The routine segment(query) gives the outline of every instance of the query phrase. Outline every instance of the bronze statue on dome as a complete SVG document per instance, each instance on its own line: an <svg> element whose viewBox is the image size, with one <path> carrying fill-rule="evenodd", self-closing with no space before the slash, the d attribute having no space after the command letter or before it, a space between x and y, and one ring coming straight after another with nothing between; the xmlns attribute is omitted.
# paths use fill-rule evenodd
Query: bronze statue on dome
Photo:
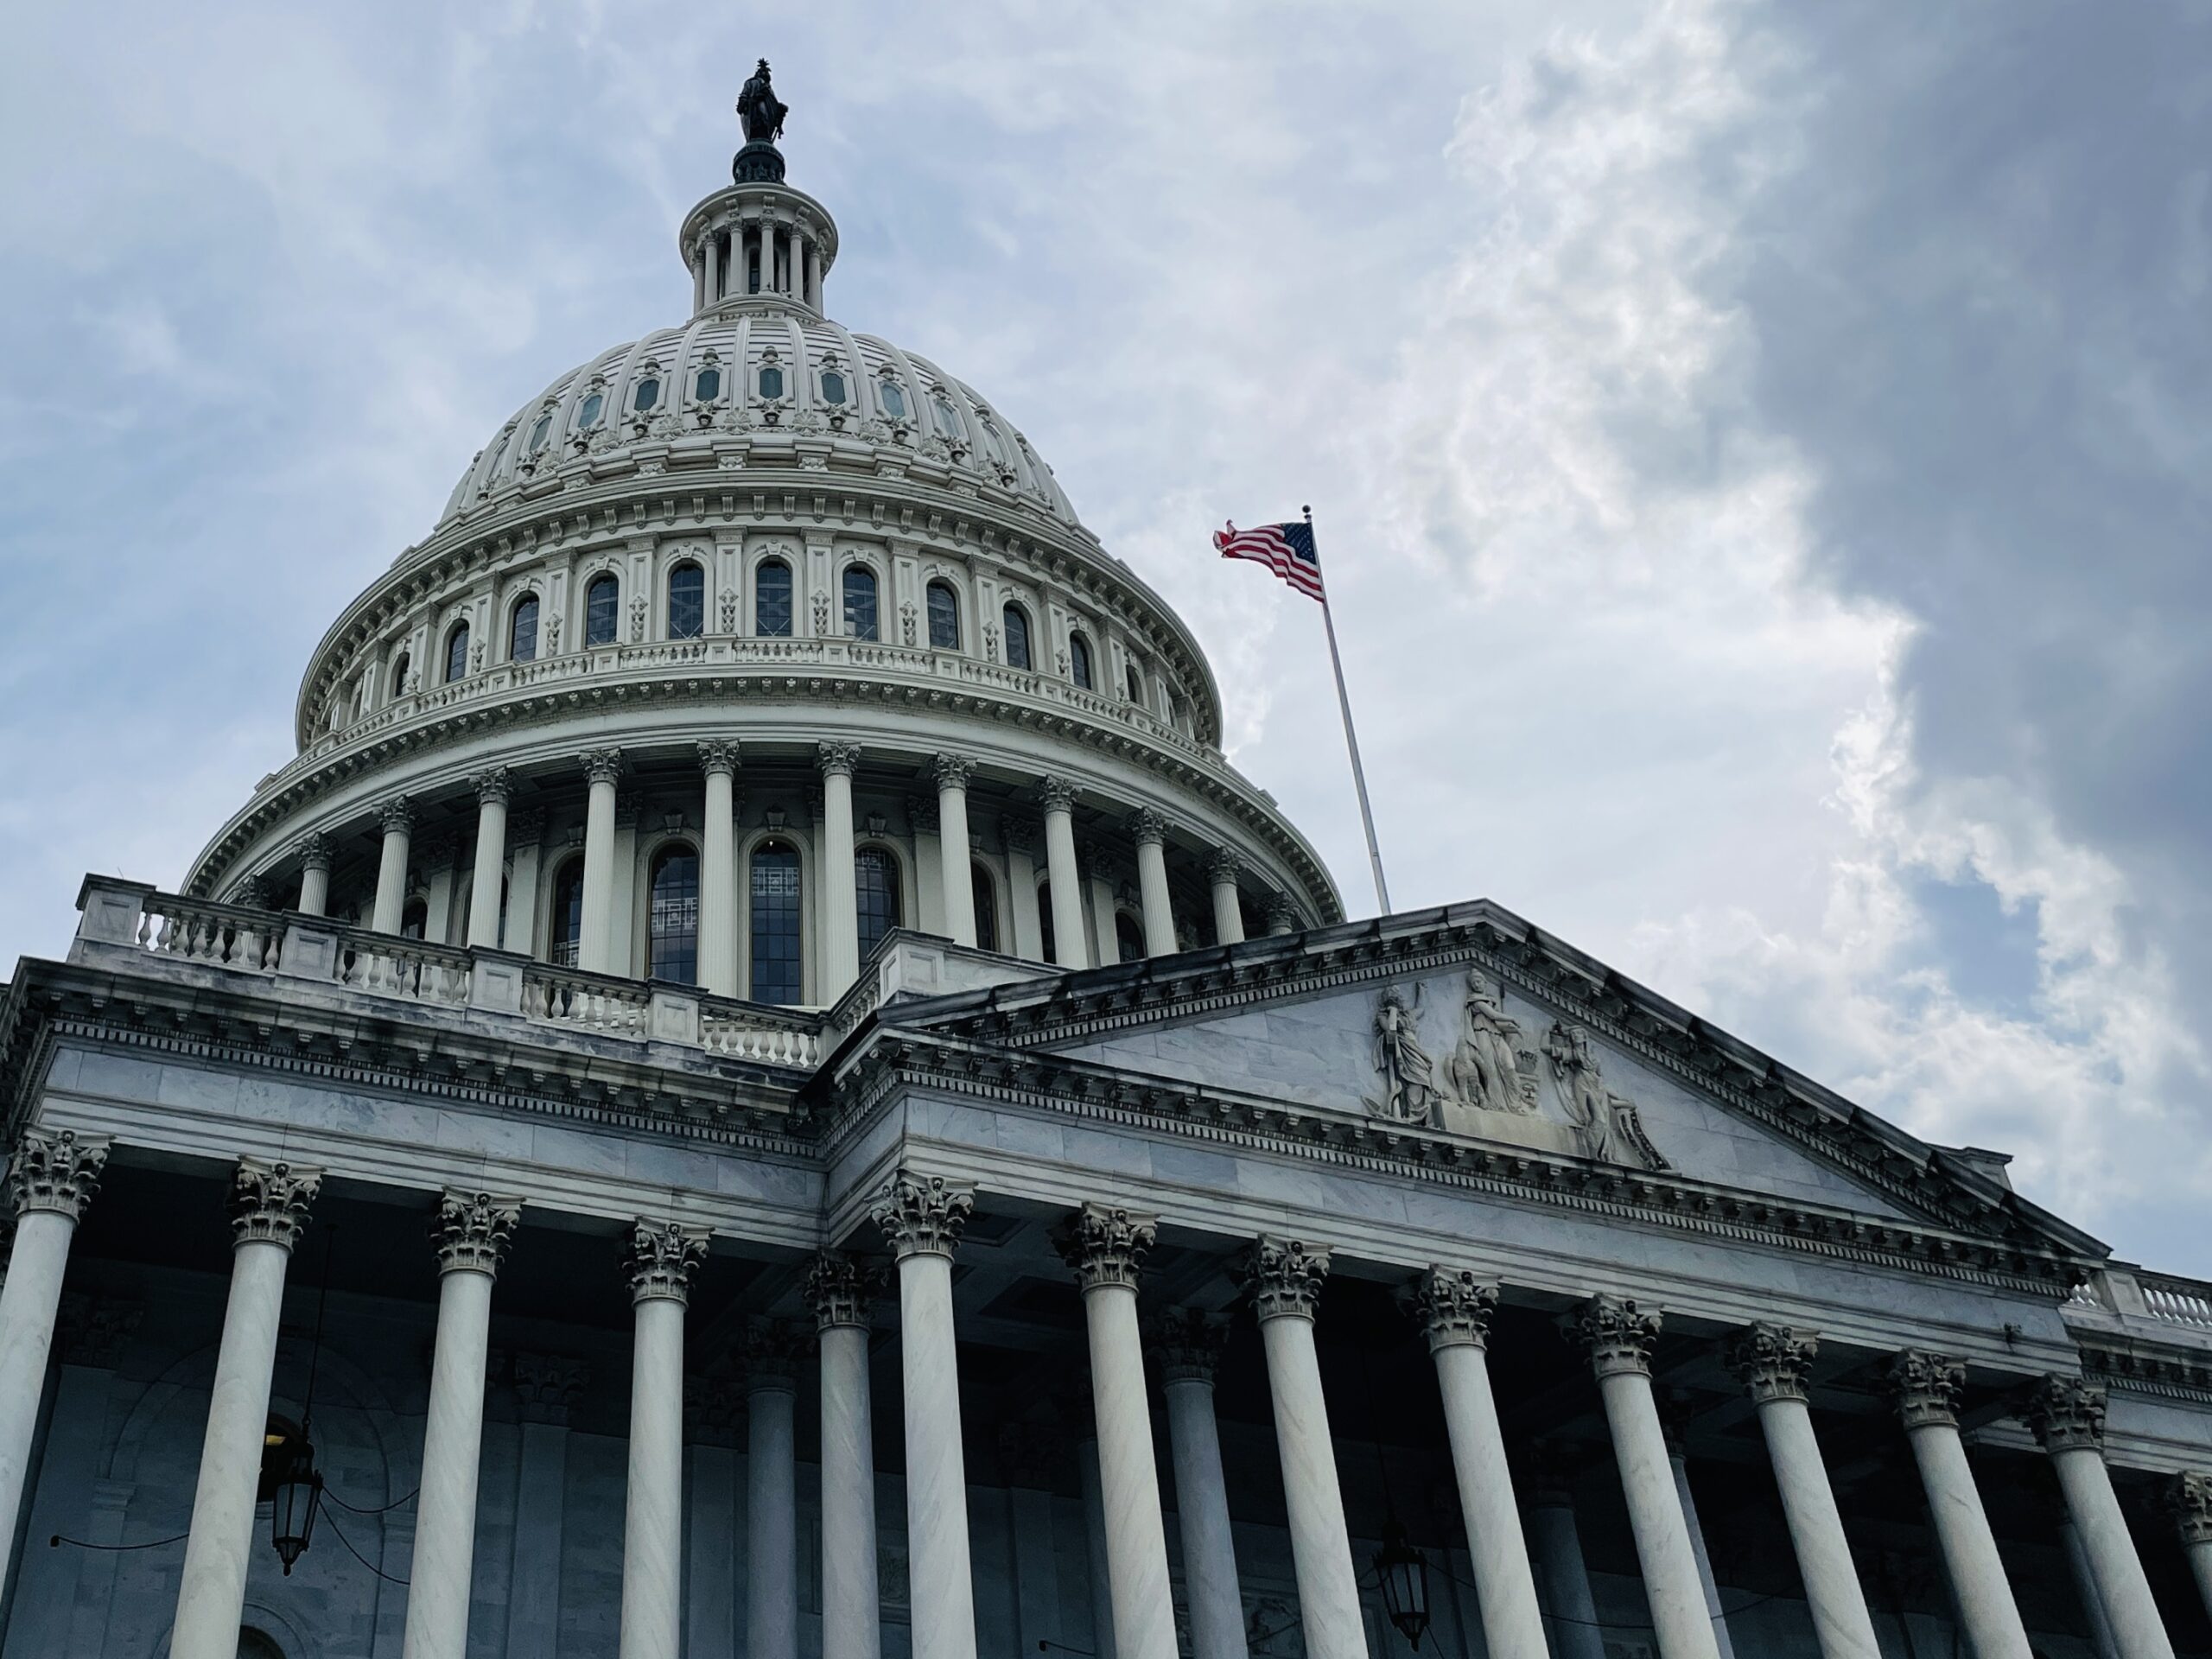
<svg viewBox="0 0 2212 1659"><path fill-rule="evenodd" d="M758 60L756 72L743 86L736 107L747 143L772 143L782 135L788 106L776 98L772 84L769 62L764 58Z"/></svg>

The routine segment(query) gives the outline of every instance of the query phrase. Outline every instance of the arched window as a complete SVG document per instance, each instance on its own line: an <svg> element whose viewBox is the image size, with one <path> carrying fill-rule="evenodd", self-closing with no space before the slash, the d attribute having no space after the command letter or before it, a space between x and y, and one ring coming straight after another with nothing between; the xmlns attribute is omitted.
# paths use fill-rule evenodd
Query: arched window
<svg viewBox="0 0 2212 1659"><path fill-rule="evenodd" d="M1003 608L1002 618L1006 664L1010 666L1027 671L1033 667L1028 620L1026 613L1010 602Z"/></svg>
<svg viewBox="0 0 2212 1659"><path fill-rule="evenodd" d="M719 397L721 388L721 372L719 367L709 365L700 369L695 378L693 394L695 402L704 404L713 403Z"/></svg>
<svg viewBox="0 0 2212 1659"><path fill-rule="evenodd" d="M403 938L419 941L425 939L427 931L427 904L423 899L411 898L404 905L400 934Z"/></svg>
<svg viewBox="0 0 2212 1659"><path fill-rule="evenodd" d="M930 583L926 590L927 617L930 645L936 649L957 650L960 645L959 604L957 595L949 583L938 580Z"/></svg>
<svg viewBox="0 0 2212 1659"><path fill-rule="evenodd" d="M527 662L534 659L537 645L539 601L534 594L526 595L518 601L511 614L509 657L512 662Z"/></svg>
<svg viewBox="0 0 2212 1659"><path fill-rule="evenodd" d="M976 945L982 950L994 951L1001 950L995 906L995 887L988 870L980 863L970 865Z"/></svg>
<svg viewBox="0 0 2212 1659"><path fill-rule="evenodd" d="M650 376L639 382L633 393L632 409L640 413L649 412L657 407L660 395L660 381L657 376Z"/></svg>
<svg viewBox="0 0 2212 1659"><path fill-rule="evenodd" d="M1142 959L1146 954L1145 944L1141 928L1135 917L1127 911L1116 911L1115 930L1118 962L1135 962Z"/></svg>
<svg viewBox="0 0 2212 1659"><path fill-rule="evenodd" d="M541 416L533 426L528 445L528 452L534 455L543 448L549 437L553 417L551 412L548 411Z"/></svg>
<svg viewBox="0 0 2212 1659"><path fill-rule="evenodd" d="M687 843L665 845L656 853L651 867L649 924L651 977L687 984L697 982L699 865L696 851Z"/></svg>
<svg viewBox="0 0 2212 1659"><path fill-rule="evenodd" d="M410 663L410 655L403 651L394 660L387 697L388 702L406 694Z"/></svg>
<svg viewBox="0 0 2212 1659"><path fill-rule="evenodd" d="M756 569L754 579L755 632L762 636L787 637L792 633L792 575L790 566L780 559L764 560Z"/></svg>
<svg viewBox="0 0 2212 1659"><path fill-rule="evenodd" d="M603 574L591 581L587 590L584 644L588 646L605 645L615 642L619 626L620 591L618 580L613 574Z"/></svg>
<svg viewBox="0 0 2212 1659"><path fill-rule="evenodd" d="M558 874L554 887L549 938L549 960L555 965L574 968L579 962L584 868L582 859L571 860Z"/></svg>
<svg viewBox="0 0 2212 1659"><path fill-rule="evenodd" d="M795 1005L801 1000L800 868L798 852L784 842L763 842L752 855L750 873L751 999L779 1007Z"/></svg>
<svg viewBox="0 0 2212 1659"><path fill-rule="evenodd" d="M594 389L584 399L579 410L575 428L579 432L589 430L598 424L604 410L605 400L603 392Z"/></svg>
<svg viewBox="0 0 2212 1659"><path fill-rule="evenodd" d="M696 639L702 634L705 614L703 569L697 564L688 563L677 566L670 573L668 601L668 636L672 639Z"/></svg>
<svg viewBox="0 0 2212 1659"><path fill-rule="evenodd" d="M891 854L880 848L863 848L854 855L858 924L858 950L864 961L889 931L900 924L899 892L897 868Z"/></svg>
<svg viewBox="0 0 2212 1659"><path fill-rule="evenodd" d="M758 385L760 397L765 399L773 400L781 398L784 394L784 378L782 370L772 363L760 368L758 373Z"/></svg>
<svg viewBox="0 0 2212 1659"><path fill-rule="evenodd" d="M824 370L820 378L822 400L826 406L842 406L846 403L848 396L845 378L841 372L834 370Z"/></svg>
<svg viewBox="0 0 2212 1659"><path fill-rule="evenodd" d="M938 429L943 435L956 443L962 442L963 429L957 415L947 400L940 397L932 401L932 410Z"/></svg>
<svg viewBox="0 0 2212 1659"><path fill-rule="evenodd" d="M1039 883L1037 890L1040 926L1041 960L1046 963L1057 962L1051 886L1049 880Z"/></svg>
<svg viewBox="0 0 2212 1659"><path fill-rule="evenodd" d="M1125 691L1127 698L1132 703L1143 706L1144 699L1141 670L1135 660L1131 659L1125 664Z"/></svg>
<svg viewBox="0 0 2212 1659"><path fill-rule="evenodd" d="M847 567L842 576L843 627L847 636L872 641L879 638L876 579L873 570L857 564Z"/></svg>
<svg viewBox="0 0 2212 1659"><path fill-rule="evenodd" d="M445 668L445 682L450 684L465 677L468 664L469 632L468 624L462 622L455 626L449 634L447 647Z"/></svg>
<svg viewBox="0 0 2212 1659"><path fill-rule="evenodd" d="M1070 638L1070 664L1071 677L1075 685L1081 689L1089 690L1094 689L1093 668L1091 650L1085 638L1078 633L1071 633Z"/></svg>
<svg viewBox="0 0 2212 1659"><path fill-rule="evenodd" d="M879 401L883 412L887 417L895 422L905 422L908 416L907 405L902 390L895 381L887 378L879 382Z"/></svg>

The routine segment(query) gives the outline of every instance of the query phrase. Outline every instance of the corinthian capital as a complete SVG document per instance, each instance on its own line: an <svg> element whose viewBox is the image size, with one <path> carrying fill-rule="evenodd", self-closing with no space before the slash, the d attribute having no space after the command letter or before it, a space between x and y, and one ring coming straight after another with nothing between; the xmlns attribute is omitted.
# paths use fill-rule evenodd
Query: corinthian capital
<svg viewBox="0 0 2212 1659"><path fill-rule="evenodd" d="M495 1277L519 1217L521 1200L448 1187L442 1193L439 1210L429 1228L442 1274L457 1271L473 1271Z"/></svg>
<svg viewBox="0 0 2212 1659"><path fill-rule="evenodd" d="M1139 847L1164 844L1167 828L1165 817L1150 808L1138 808L1130 814L1126 823L1134 843Z"/></svg>
<svg viewBox="0 0 2212 1659"><path fill-rule="evenodd" d="M849 778L855 774L861 756L861 747L857 743L823 741L817 744L817 760L819 769L824 776L842 776Z"/></svg>
<svg viewBox="0 0 2212 1659"><path fill-rule="evenodd" d="M976 1184L936 1177L918 1177L903 1169L898 1171L871 1207L870 1217L900 1260L920 1254L952 1258L975 1203Z"/></svg>
<svg viewBox="0 0 2212 1659"><path fill-rule="evenodd" d="M1410 1297L1411 1307L1421 1324L1432 1353L1452 1344L1485 1348L1491 1319L1500 1294L1497 1282L1482 1279L1470 1270L1432 1266L1414 1286Z"/></svg>
<svg viewBox="0 0 2212 1659"><path fill-rule="evenodd" d="M1649 1374L1650 1357L1662 1329L1661 1315L1642 1312L1635 1300L1601 1293L1591 1298L1567 1317L1565 1324L1569 1338L1586 1353L1599 1377L1627 1373Z"/></svg>
<svg viewBox="0 0 2212 1659"><path fill-rule="evenodd" d="M691 1278L707 1250L707 1234L674 1222L658 1222L641 1217L635 1219L624 1254L624 1268L635 1304L658 1299L687 1303Z"/></svg>
<svg viewBox="0 0 2212 1659"><path fill-rule="evenodd" d="M387 834L405 834L411 830L414 822L414 810L411 799L401 795L385 802L379 810L378 817L381 828Z"/></svg>
<svg viewBox="0 0 2212 1659"><path fill-rule="evenodd" d="M1227 849L1217 849L1209 855L1205 861L1205 869L1210 884L1214 886L1234 885L1237 882L1243 866L1242 861L1235 852Z"/></svg>
<svg viewBox="0 0 2212 1659"><path fill-rule="evenodd" d="M735 741L715 740L699 742L696 747L699 761L703 773L708 776L721 775L735 776L740 766L740 746Z"/></svg>
<svg viewBox="0 0 2212 1659"><path fill-rule="evenodd" d="M251 1243L272 1243L289 1251L295 1247L308 1222L309 1207L319 1192L322 1173L321 1169L245 1156L239 1160L233 1179L230 1204L234 1247Z"/></svg>
<svg viewBox="0 0 2212 1659"><path fill-rule="evenodd" d="M1242 1262L1242 1280L1261 1321L1287 1316L1312 1320L1315 1316L1322 1285L1329 1270L1331 1254L1329 1249L1264 1235L1255 1239Z"/></svg>
<svg viewBox="0 0 2212 1659"><path fill-rule="evenodd" d="M580 758L588 785L617 785L621 773L623 756L620 748L608 747L585 752Z"/></svg>
<svg viewBox="0 0 2212 1659"><path fill-rule="evenodd" d="M1745 1384L1755 1402L1763 1403L1775 1400L1807 1400L1807 1379L1818 1347L1816 1335L1770 1322L1754 1322L1730 1339L1725 1352L1725 1362Z"/></svg>
<svg viewBox="0 0 2212 1659"><path fill-rule="evenodd" d="M513 1363L513 1382L519 1401L522 1421L565 1426L589 1378L589 1367L583 1362L574 1358L528 1352L518 1352Z"/></svg>
<svg viewBox="0 0 2212 1659"><path fill-rule="evenodd" d="M1211 1384L1229 1333L1226 1318L1189 1306L1166 1310L1149 1323L1148 1344L1159 1358L1163 1384L1195 1381Z"/></svg>
<svg viewBox="0 0 2212 1659"><path fill-rule="evenodd" d="M105 1135L80 1135L74 1130L32 1127L22 1130L10 1162L6 1179L7 1198L11 1213L17 1218L38 1211L61 1215L73 1223L81 1221L86 1206L96 1191L112 1143Z"/></svg>
<svg viewBox="0 0 2212 1659"><path fill-rule="evenodd" d="M747 1390L789 1390L794 1386L798 1370L808 1350L809 1336L790 1321L758 1318L748 1324L744 1341Z"/></svg>
<svg viewBox="0 0 2212 1659"><path fill-rule="evenodd" d="M1072 811L1075 788L1065 779L1056 776L1046 776L1039 781L1039 792L1044 810L1047 813Z"/></svg>
<svg viewBox="0 0 2212 1659"><path fill-rule="evenodd" d="M509 770L504 766L495 766L473 775L469 781L480 804L507 804L512 794L512 780Z"/></svg>
<svg viewBox="0 0 2212 1659"><path fill-rule="evenodd" d="M886 1287L886 1274L878 1263L842 1252L824 1252L816 1257L805 1281L805 1294L816 1314L819 1331L838 1328L869 1329L871 1322L871 1306Z"/></svg>
<svg viewBox="0 0 2212 1659"><path fill-rule="evenodd" d="M1957 1407L1965 1385L1965 1368L1962 1362L1923 1350L1907 1349L1893 1357L1887 1376L1904 1427L1909 1430L1935 1425L1955 1425Z"/></svg>
<svg viewBox="0 0 2212 1659"><path fill-rule="evenodd" d="M2175 1475L2164 1495L2166 1508L2174 1516L2182 1541L2186 1545L2212 1542L2212 1474L2190 1471Z"/></svg>
<svg viewBox="0 0 2212 1659"><path fill-rule="evenodd" d="M319 870L327 873L332 867L333 848L329 838L321 831L311 831L300 838L295 849L303 870Z"/></svg>
<svg viewBox="0 0 2212 1659"><path fill-rule="evenodd" d="M933 762L934 777L939 790L966 790L976 764L971 758L940 752L935 755Z"/></svg>
<svg viewBox="0 0 2212 1659"><path fill-rule="evenodd" d="M1143 1259L1157 1241L1157 1218L1133 1213L1122 1208L1087 1201L1054 1232L1054 1243L1084 1291L1108 1286L1135 1289Z"/></svg>
<svg viewBox="0 0 2212 1659"><path fill-rule="evenodd" d="M2024 1414L2036 1437L2048 1452L2082 1449L2102 1452L2107 1407L2107 1391L2076 1375L2049 1374L2039 1379L2030 1395Z"/></svg>

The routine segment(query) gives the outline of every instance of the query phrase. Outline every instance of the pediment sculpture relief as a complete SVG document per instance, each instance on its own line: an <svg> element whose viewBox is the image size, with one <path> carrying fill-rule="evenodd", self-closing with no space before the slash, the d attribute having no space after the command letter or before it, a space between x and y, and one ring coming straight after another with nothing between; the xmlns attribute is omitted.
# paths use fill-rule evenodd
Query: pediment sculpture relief
<svg viewBox="0 0 2212 1659"><path fill-rule="evenodd" d="M1637 1164L1656 1170L1668 1167L1643 1131L1634 1102L1607 1089L1586 1032L1581 1027L1555 1020L1544 1044L1556 1099L1574 1130L1583 1154L1599 1160Z"/></svg>

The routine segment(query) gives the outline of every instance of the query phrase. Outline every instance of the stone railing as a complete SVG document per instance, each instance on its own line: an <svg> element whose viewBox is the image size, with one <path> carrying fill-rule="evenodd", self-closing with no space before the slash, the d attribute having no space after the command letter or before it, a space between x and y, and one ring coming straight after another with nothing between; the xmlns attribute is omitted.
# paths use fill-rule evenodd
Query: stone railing
<svg viewBox="0 0 2212 1659"><path fill-rule="evenodd" d="M2132 1264L2107 1263L2073 1292L2062 1308L2066 1317L2108 1326L2115 1323L2145 1336L2168 1342L2184 1341L2193 1345L2212 1343L2212 1283L2158 1273Z"/></svg>
<svg viewBox="0 0 2212 1659"><path fill-rule="evenodd" d="M2212 1332L2212 1284L2157 1274L2138 1268L2134 1274L2151 1318L2190 1325Z"/></svg>
<svg viewBox="0 0 2212 1659"><path fill-rule="evenodd" d="M702 994L691 988L563 969L499 950L454 947L403 938L330 919L178 897L138 883L88 875L79 896L80 921L69 960L83 963L177 963L296 982L321 983L360 995L476 1014L501 1015L559 1030L689 1046L728 1058L797 1070L813 1070L823 1052L826 1016Z"/></svg>

